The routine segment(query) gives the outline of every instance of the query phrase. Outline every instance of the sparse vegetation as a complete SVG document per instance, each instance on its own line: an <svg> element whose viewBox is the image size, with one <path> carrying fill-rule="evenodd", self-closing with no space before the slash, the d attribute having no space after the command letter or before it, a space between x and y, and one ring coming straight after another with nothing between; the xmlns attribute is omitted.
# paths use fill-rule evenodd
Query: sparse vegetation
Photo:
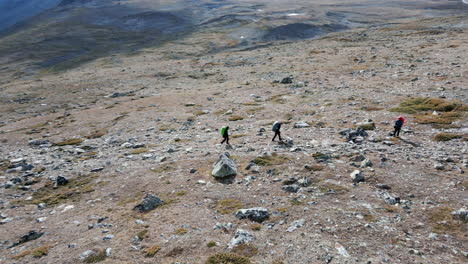
<svg viewBox="0 0 468 264"><path fill-rule="evenodd" d="M312 171L322 171L324 168L324 166L318 164L315 164L311 165L305 169Z"/></svg>
<svg viewBox="0 0 468 264"><path fill-rule="evenodd" d="M252 257L258 254L258 250L253 244L249 243L243 243L236 246L232 249L232 252L239 255L247 257Z"/></svg>
<svg viewBox="0 0 468 264"><path fill-rule="evenodd" d="M401 102L399 107L393 108L389 110L392 112L396 112L410 114L415 114L421 112L428 111L432 111L449 112L457 109L458 108L462 109L462 104L458 102L452 101L436 98L416 98L414 99L409 99Z"/></svg>
<svg viewBox="0 0 468 264"><path fill-rule="evenodd" d="M238 210L242 208L242 204L239 200L231 199L222 199L217 202L216 209L219 213L224 214L229 214L233 213Z"/></svg>
<svg viewBox="0 0 468 264"><path fill-rule="evenodd" d="M436 135L435 135L433 139L435 141L449 141L455 139L462 138L462 135L458 134L444 133L440 133Z"/></svg>
<svg viewBox="0 0 468 264"><path fill-rule="evenodd" d="M179 228L174 232L178 235L183 235L187 233L188 231L184 228Z"/></svg>
<svg viewBox="0 0 468 264"><path fill-rule="evenodd" d="M75 145L77 145L82 144L83 140L78 138L72 138L74 139L70 139L64 140L60 142L55 143L54 145L57 146Z"/></svg>
<svg viewBox="0 0 468 264"><path fill-rule="evenodd" d="M262 226L260 225L262 224L255 223L253 224L252 224L248 227L253 231L260 231Z"/></svg>
<svg viewBox="0 0 468 264"><path fill-rule="evenodd" d="M35 258L40 258L49 254L49 249L52 247L48 245L45 245L35 249L22 251L21 253L12 257L13 259L18 260L23 258L28 255L32 255Z"/></svg>
<svg viewBox="0 0 468 264"><path fill-rule="evenodd" d="M350 191L345 187L342 186L329 183L323 183L318 186L319 191L323 193L329 193L331 192L342 193Z"/></svg>
<svg viewBox="0 0 468 264"><path fill-rule="evenodd" d="M231 121L237 121L245 119L241 116L237 115L233 115L229 117L228 120Z"/></svg>
<svg viewBox="0 0 468 264"><path fill-rule="evenodd" d="M146 258L147 257L154 257L161 249L162 248L158 245L154 245L150 247L143 250L143 252Z"/></svg>
<svg viewBox="0 0 468 264"><path fill-rule="evenodd" d="M461 221L453 219L451 212L455 210L451 207L445 206L439 206L441 207L436 207L429 210L427 219L430 224L433 228L433 231L437 233L461 233L465 224Z"/></svg>
<svg viewBox="0 0 468 264"><path fill-rule="evenodd" d="M137 233L137 236L140 241L148 237L148 230L146 229L144 230L143 230Z"/></svg>
<svg viewBox="0 0 468 264"><path fill-rule="evenodd" d="M33 199L29 200L22 201L22 203L35 204L44 203L49 206L59 204L66 201L70 199L74 201L79 199L82 193L86 193L93 192L95 185L91 182L99 176L97 175L85 175L72 179L70 179L68 184L64 186L59 186L58 188L54 188L52 182L47 183L46 185L38 190L32 195Z"/></svg>
<svg viewBox="0 0 468 264"><path fill-rule="evenodd" d="M210 241L207 243L207 247L212 248L210 247L214 247L218 244L214 241Z"/></svg>
<svg viewBox="0 0 468 264"><path fill-rule="evenodd" d="M258 165L263 166L267 166L280 165L289 161L289 158L287 156L281 155L276 154L278 153L274 153L271 155L267 155L260 157L255 158L252 162Z"/></svg>
<svg viewBox="0 0 468 264"><path fill-rule="evenodd" d="M96 131L86 136L85 137L89 139L92 139L99 138L105 135L106 133L106 131L104 130L99 130L101 131Z"/></svg>
<svg viewBox="0 0 468 264"><path fill-rule="evenodd" d="M93 250L97 253L96 254L91 255L84 259L83 262L86 263L96 263L104 261L106 258L106 254L105 250Z"/></svg>
<svg viewBox="0 0 468 264"><path fill-rule="evenodd" d="M130 153L134 155L145 153L149 151L149 149L147 148L139 148L132 150Z"/></svg>
<svg viewBox="0 0 468 264"><path fill-rule="evenodd" d="M251 264L251 262L249 258L232 253L219 253L209 257L205 264Z"/></svg>

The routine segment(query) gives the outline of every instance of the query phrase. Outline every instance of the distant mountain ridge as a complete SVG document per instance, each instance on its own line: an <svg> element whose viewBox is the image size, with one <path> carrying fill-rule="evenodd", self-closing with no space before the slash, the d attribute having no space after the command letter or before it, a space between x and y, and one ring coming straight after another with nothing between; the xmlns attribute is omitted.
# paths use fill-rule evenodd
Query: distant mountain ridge
<svg viewBox="0 0 468 264"><path fill-rule="evenodd" d="M0 17L0 31L4 30L16 24L35 16L48 9L55 7L63 2L62 0L43 0L39 1L35 0L0 0L0 13L2 14Z"/></svg>

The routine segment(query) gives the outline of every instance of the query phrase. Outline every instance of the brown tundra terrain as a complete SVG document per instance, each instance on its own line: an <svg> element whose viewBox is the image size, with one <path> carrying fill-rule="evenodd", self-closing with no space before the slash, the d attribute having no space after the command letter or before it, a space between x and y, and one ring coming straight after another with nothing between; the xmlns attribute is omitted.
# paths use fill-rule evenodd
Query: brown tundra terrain
<svg viewBox="0 0 468 264"><path fill-rule="evenodd" d="M408 7L368 8L372 16L357 15L366 1L355 1L347 7L331 0L327 7L316 1L292 1L287 9L282 1L257 1L255 8L269 14L235 20L240 17L253 15L245 9L253 1L239 1L235 4L215 7L224 20L233 11L238 18L225 21L209 17L197 24L212 23L205 28L188 30L174 27L164 41L149 40L143 31L132 31L131 39L156 42L136 48L106 50L113 36L119 39L125 31L107 31L108 27L70 25L76 32L63 33L58 25L26 25L0 38L0 102L0 263L183 263L187 264L304 263L441 263L445 264L466 263L468 259L467 152L468 15L464 4L456 0L449 12L435 11L430 16L417 5L424 1L407 1ZM104 44L83 57L63 58L66 45L85 45L69 38L84 39L86 34L103 37ZM61 6L33 18L38 21L65 11L85 13L95 1L62 1ZM327 10L336 14L347 14L349 21L338 27L329 21L317 27L299 21L325 20ZM392 135L394 122L401 115L406 119L399 138ZM282 121L281 134L283 141L273 140L272 123ZM221 144L220 128L229 125L230 145ZM157 13L157 17L183 24L182 20ZM324 16L311 17L305 14L314 8ZM155 14L145 13L138 18L145 19ZM199 1L214 4L224 1ZM443 1L426 1L436 5ZM48 61L53 55L60 59ZM161 6L172 4L160 1Z"/></svg>

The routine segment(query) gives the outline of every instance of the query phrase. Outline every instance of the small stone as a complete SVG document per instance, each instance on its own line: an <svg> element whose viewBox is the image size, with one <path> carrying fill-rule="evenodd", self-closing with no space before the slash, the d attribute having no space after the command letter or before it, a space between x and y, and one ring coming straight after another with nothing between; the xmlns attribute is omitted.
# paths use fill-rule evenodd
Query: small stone
<svg viewBox="0 0 468 264"><path fill-rule="evenodd" d="M82 260L83 261L87 259L92 256L97 254L98 253L92 250L87 250L83 252L82 252L79 257L81 261Z"/></svg>
<svg viewBox="0 0 468 264"><path fill-rule="evenodd" d="M360 167L361 168L363 168L372 167L373 163L368 159L367 158L361 162Z"/></svg>
<svg viewBox="0 0 468 264"><path fill-rule="evenodd" d="M110 257L111 256L112 248L106 248L105 252L106 256L106 257Z"/></svg>
<svg viewBox="0 0 468 264"><path fill-rule="evenodd" d="M46 222L44 221L48 218L46 217L39 217L41 218L37 218L36 221L36 222L41 223Z"/></svg>
<svg viewBox="0 0 468 264"><path fill-rule="evenodd" d="M245 244L250 242L254 240L254 238L248 231L241 229L237 229L233 238L232 238L228 244L228 247L231 248L241 244Z"/></svg>
<svg viewBox="0 0 468 264"><path fill-rule="evenodd" d="M305 219L300 219L295 221L294 221L290 227L289 226L287 230L285 231L289 232L292 232L301 227L305 224Z"/></svg>
<svg viewBox="0 0 468 264"><path fill-rule="evenodd" d="M254 207L256 208L242 209L238 210L235 214L235 217L239 219L247 219L258 222L262 222L268 218L269 216L268 209L261 207Z"/></svg>
<svg viewBox="0 0 468 264"><path fill-rule="evenodd" d="M114 238L114 235L109 234L109 235L104 236L103 240L106 241L110 240Z"/></svg>
<svg viewBox="0 0 468 264"><path fill-rule="evenodd" d="M466 222L468 221L468 210L466 208L462 208L460 209L452 212L452 215L454 219Z"/></svg>
<svg viewBox="0 0 468 264"><path fill-rule="evenodd" d="M351 178L354 183L364 182L365 180L365 179L361 171L357 170L353 171L350 175Z"/></svg>
<svg viewBox="0 0 468 264"><path fill-rule="evenodd" d="M303 121L302 121L295 123L294 128L306 128L311 126L307 123L308 122Z"/></svg>
<svg viewBox="0 0 468 264"><path fill-rule="evenodd" d="M197 172L197 170L193 168L191 168L189 172L189 173L193 174Z"/></svg>
<svg viewBox="0 0 468 264"><path fill-rule="evenodd" d="M134 207L134 210L136 210L140 212L147 212L154 209L162 204L163 204L163 200L162 200L158 197L155 196L151 194L147 194L141 203Z"/></svg>
<svg viewBox="0 0 468 264"><path fill-rule="evenodd" d="M55 182L55 186L63 186L67 184L69 182L67 178L66 180L66 178L62 176L58 176Z"/></svg>
<svg viewBox="0 0 468 264"><path fill-rule="evenodd" d="M299 188L300 187L296 184L291 184L293 185L286 185L282 186L282 189L287 192L291 192L294 193L298 192Z"/></svg>

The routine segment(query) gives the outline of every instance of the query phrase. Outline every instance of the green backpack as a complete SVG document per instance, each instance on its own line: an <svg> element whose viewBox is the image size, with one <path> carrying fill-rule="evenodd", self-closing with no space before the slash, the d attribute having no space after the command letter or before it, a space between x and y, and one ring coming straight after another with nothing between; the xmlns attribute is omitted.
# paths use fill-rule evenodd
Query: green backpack
<svg viewBox="0 0 468 264"><path fill-rule="evenodd" d="M227 128L225 125L224 127L222 127L220 131L222 137L223 136L224 136L225 133Z"/></svg>

